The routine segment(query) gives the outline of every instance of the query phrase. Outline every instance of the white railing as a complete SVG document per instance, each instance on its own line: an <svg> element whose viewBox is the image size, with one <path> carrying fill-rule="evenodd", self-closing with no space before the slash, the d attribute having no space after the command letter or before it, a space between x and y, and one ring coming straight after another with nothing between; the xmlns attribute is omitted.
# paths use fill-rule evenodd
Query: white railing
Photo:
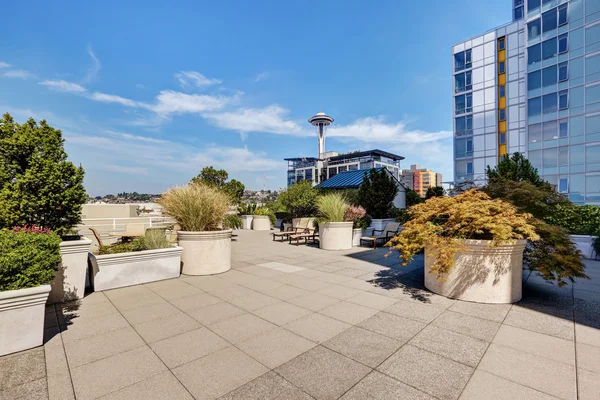
<svg viewBox="0 0 600 400"><path fill-rule="evenodd" d="M144 229L155 228L168 228L176 223L172 218L160 216L153 217L149 217L99 218L84 218L76 228L79 232L94 242L94 248L96 240L89 228L94 228L99 234L103 243L108 244L116 242L117 238L109 235L112 233L122 233L126 231L128 226L134 226L138 227L142 225Z"/></svg>

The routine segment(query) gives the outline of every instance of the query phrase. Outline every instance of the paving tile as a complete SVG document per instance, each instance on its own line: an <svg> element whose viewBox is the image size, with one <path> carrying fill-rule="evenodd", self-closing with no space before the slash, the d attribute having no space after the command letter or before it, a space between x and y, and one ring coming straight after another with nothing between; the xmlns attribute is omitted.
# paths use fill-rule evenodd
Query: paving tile
<svg viewBox="0 0 600 400"><path fill-rule="evenodd" d="M501 325L495 322L463 314L450 311L446 311L435 320L432 325L452 331L464 334L487 341L491 341Z"/></svg>
<svg viewBox="0 0 600 400"><path fill-rule="evenodd" d="M317 345L315 343L282 328L277 328L266 332L245 341L237 344L237 347L267 367L272 369L296 357Z"/></svg>
<svg viewBox="0 0 600 400"><path fill-rule="evenodd" d="M268 262L270 263L258 264L257 266L271 269L287 273L297 272L307 269L305 268L293 265L283 263L279 262Z"/></svg>
<svg viewBox="0 0 600 400"><path fill-rule="evenodd" d="M323 289L331 285L331 283L312 279L299 278L289 283L292 286L302 289L310 291L315 291Z"/></svg>
<svg viewBox="0 0 600 400"><path fill-rule="evenodd" d="M268 321L280 326L303 317L313 312L307 309L285 302L279 302L254 311L254 314Z"/></svg>
<svg viewBox="0 0 600 400"><path fill-rule="evenodd" d="M408 296L403 296L401 299L408 302L414 302L420 304L424 304L439 308L445 310L458 302L457 300L448 298L444 296L438 295L425 290L411 288Z"/></svg>
<svg viewBox="0 0 600 400"><path fill-rule="evenodd" d="M347 323L355 325L377 313L377 310L352 303L342 301L319 311L320 313Z"/></svg>
<svg viewBox="0 0 600 400"><path fill-rule="evenodd" d="M450 306L448 310L452 311L477 317L490 320L495 322L502 323L512 306L511 304L490 304L476 303L464 301L458 301Z"/></svg>
<svg viewBox="0 0 600 400"><path fill-rule="evenodd" d="M420 322L429 323L439 316L445 310L431 305L414 302L400 301L384 310L387 312L403 317L415 320Z"/></svg>
<svg viewBox="0 0 600 400"><path fill-rule="evenodd" d="M222 288L230 286L236 284L233 282L229 282L224 280L218 276L189 276L181 275L180 279L193 286L210 293L218 288Z"/></svg>
<svg viewBox="0 0 600 400"><path fill-rule="evenodd" d="M373 400L389 400L393 399L412 400L435 400L434 398L414 388L376 371L373 371L366 377L344 395L340 400L362 400L366 399Z"/></svg>
<svg viewBox="0 0 600 400"><path fill-rule="evenodd" d="M363 321L356 326L387 336L403 343L408 341L426 326L426 324L385 312L380 312Z"/></svg>
<svg viewBox="0 0 600 400"><path fill-rule="evenodd" d="M582 343L598 347L600 347L600 329L582 324L576 323L575 326L575 335L577 343Z"/></svg>
<svg viewBox="0 0 600 400"><path fill-rule="evenodd" d="M147 343L151 343L177 335L186 332L200 328L201 326L197 321L185 314L178 313L172 316L164 317L133 326L138 333Z"/></svg>
<svg viewBox="0 0 600 400"><path fill-rule="evenodd" d="M68 369L66 373L55 373L47 375L47 382L48 396L49 400L75 400L75 396L70 374ZM0 400L2 397L0 394Z"/></svg>
<svg viewBox="0 0 600 400"><path fill-rule="evenodd" d="M77 340L96 335L127 327L130 324L123 318L121 314L115 313L112 313L94 318L80 317L75 319L68 325L61 327L61 335L64 343L71 341Z"/></svg>
<svg viewBox="0 0 600 400"><path fill-rule="evenodd" d="M553 315L549 315L541 312L520 307L513 306L505 319L504 324L553 336L568 340L574 340L574 335L573 322Z"/></svg>
<svg viewBox="0 0 600 400"><path fill-rule="evenodd" d="M319 314L315 313L284 325L284 328L291 331L312 341L319 343L327 340L352 326L344 322Z"/></svg>
<svg viewBox="0 0 600 400"><path fill-rule="evenodd" d="M162 372L166 371L166 368L157 356L147 347L141 347L120 354L78 367L71 369L71 374L76 396L78 400L94 399L109 393L114 392Z"/></svg>
<svg viewBox="0 0 600 400"><path fill-rule="evenodd" d="M573 366L535 355L523 352L518 350L492 343L478 366L479 369L554 396L564 399L572 399L576 398L575 370Z"/></svg>
<svg viewBox="0 0 600 400"><path fill-rule="evenodd" d="M0 400L24 400L37 399L41 400L48 399L48 391L45 377L18 386L14 386L5 390L0 390Z"/></svg>
<svg viewBox="0 0 600 400"><path fill-rule="evenodd" d="M165 301L157 304L149 305L127 310L122 311L122 314L129 323L133 325L139 324L160 318L169 316L180 313L182 312L171 304Z"/></svg>
<svg viewBox="0 0 600 400"><path fill-rule="evenodd" d="M188 315L204 325L209 325L229 319L247 312L226 302L221 302L188 312Z"/></svg>
<svg viewBox="0 0 600 400"><path fill-rule="evenodd" d="M313 311L318 311L339 302L339 300L334 298L316 293L307 293L307 294L296 297L288 300L288 302Z"/></svg>
<svg viewBox="0 0 600 400"><path fill-rule="evenodd" d="M600 348L593 346L588 345L581 343L576 344L577 354L577 364L578 370L584 369L597 374L600 375Z"/></svg>
<svg viewBox="0 0 600 400"><path fill-rule="evenodd" d="M203 400L214 399L227 393L269 371L265 367L241 351L233 347L229 347L188 363L176 368L172 371L179 380L197 400Z"/></svg>
<svg viewBox="0 0 600 400"><path fill-rule="evenodd" d="M600 375L592 372L580 369L578 372L578 388L579 400L597 400L600 392Z"/></svg>
<svg viewBox="0 0 600 400"><path fill-rule="evenodd" d="M84 315L88 318L93 318L112 313L118 313L117 309L106 297L102 298L95 297L93 301L88 301L86 298L65 303L55 305L59 318L58 322L63 325L65 324L65 320L73 319L80 315Z"/></svg>
<svg viewBox="0 0 600 400"><path fill-rule="evenodd" d="M316 293L324 295L341 300L345 300L351 297L364 293L363 291L339 285L333 285L317 291Z"/></svg>
<svg viewBox="0 0 600 400"><path fill-rule="evenodd" d="M575 343L567 340L551 336L506 325L502 325L493 340L494 343L513 348L525 352L548 358L571 365L575 365Z"/></svg>
<svg viewBox="0 0 600 400"><path fill-rule="evenodd" d="M278 375L273 372L268 372L222 397L218 400L312 400L313 398L298 388L294 386Z"/></svg>
<svg viewBox="0 0 600 400"><path fill-rule="evenodd" d="M282 285L277 287L263 290L262 293L275 298L286 301L292 298L296 297L310 293L310 292L303 289L298 288L288 285Z"/></svg>
<svg viewBox="0 0 600 400"><path fill-rule="evenodd" d="M335 274L353 278L359 277L362 275L364 275L364 271L362 270L350 268L347 268L333 272Z"/></svg>
<svg viewBox="0 0 600 400"><path fill-rule="evenodd" d="M273 280L257 277L248 274L249 278L238 283L241 285L256 291L260 292L264 290L273 289L283 284Z"/></svg>
<svg viewBox="0 0 600 400"><path fill-rule="evenodd" d="M4 390L11 387L20 385L45 377L46 373L45 368L45 356L43 347L39 347L34 349L24 351L1 357L0 358L0 390Z"/></svg>
<svg viewBox="0 0 600 400"><path fill-rule="evenodd" d="M182 311L187 312L208 306L214 304L221 302L222 300L208 293L200 292L200 293L175 299L170 303Z"/></svg>
<svg viewBox="0 0 600 400"><path fill-rule="evenodd" d="M246 313L211 325L208 327L214 332L231 343L238 343L272 329L276 328L276 326L254 315Z"/></svg>
<svg viewBox="0 0 600 400"><path fill-rule="evenodd" d="M185 388L175 377L170 371L159 374L113 393L107 395L100 398L100 400L162 400L166 399L173 400L193 400L193 398Z"/></svg>
<svg viewBox="0 0 600 400"><path fill-rule="evenodd" d="M251 295L257 293L252 290L240 285L234 284L234 285L216 288L209 293L225 301L230 301L236 298Z"/></svg>
<svg viewBox="0 0 600 400"><path fill-rule="evenodd" d="M374 285L363 280L359 279L350 279L350 280L342 282L339 284L342 286L348 287L364 291L368 291L374 287Z"/></svg>
<svg viewBox="0 0 600 400"><path fill-rule="evenodd" d="M179 298L194 295L202 292L200 289L181 280L177 279L171 279L151 283L143 285L156 293L160 296L169 301Z"/></svg>
<svg viewBox="0 0 600 400"><path fill-rule="evenodd" d="M122 312L128 310L144 306L153 305L159 303L167 302L166 300L157 294L146 288L145 291L138 294L126 295L120 295L117 297L109 297L114 306Z"/></svg>
<svg viewBox="0 0 600 400"><path fill-rule="evenodd" d="M334 284L338 284L342 282L344 282L352 278L352 277L347 276L339 275L335 273L323 273L322 275L315 277L315 279L324 282L326 282Z"/></svg>
<svg viewBox="0 0 600 400"><path fill-rule="evenodd" d="M150 347L169 368L173 368L196 359L215 352L231 345L223 339L206 328L202 328L191 331L153 343Z"/></svg>
<svg viewBox="0 0 600 400"><path fill-rule="evenodd" d="M318 400L324 400L337 399L370 372L371 369L350 359L323 347L318 346L276 369L275 371L296 386L300 388Z"/></svg>
<svg viewBox="0 0 600 400"><path fill-rule="evenodd" d="M322 343L323 346L340 353L352 359L368 366L374 368L382 362L402 346L402 343L383 335L357 327L352 327L338 335Z"/></svg>
<svg viewBox="0 0 600 400"><path fill-rule="evenodd" d="M471 337L466 335L431 326L427 326L410 341L409 344L453 360L472 367L476 367L488 347L489 342Z"/></svg>
<svg viewBox="0 0 600 400"><path fill-rule="evenodd" d="M69 367L68 365L64 347L60 333L52 338L52 340L44 344L46 374L49 375L69 374Z"/></svg>
<svg viewBox="0 0 600 400"><path fill-rule="evenodd" d="M397 300L389 297L379 295L372 293L364 292L349 298L346 301L379 310L385 309L391 306L397 302Z"/></svg>
<svg viewBox="0 0 600 400"><path fill-rule="evenodd" d="M280 300L257 292L246 296L235 298L229 302L234 305L247 311L254 311L267 306L280 302Z"/></svg>
<svg viewBox="0 0 600 400"><path fill-rule="evenodd" d="M410 345L405 345L381 365L378 370L407 384L439 399L457 399L471 376L473 368Z"/></svg>
<svg viewBox="0 0 600 400"><path fill-rule="evenodd" d="M488 400L552 400L557 398L499 377L480 370L476 370L461 395L459 400L479 400L483 399Z"/></svg>
<svg viewBox="0 0 600 400"><path fill-rule="evenodd" d="M133 328L129 327L120 329L78 340L67 342L64 347L70 367L72 368L118 354L145 345L145 343Z"/></svg>

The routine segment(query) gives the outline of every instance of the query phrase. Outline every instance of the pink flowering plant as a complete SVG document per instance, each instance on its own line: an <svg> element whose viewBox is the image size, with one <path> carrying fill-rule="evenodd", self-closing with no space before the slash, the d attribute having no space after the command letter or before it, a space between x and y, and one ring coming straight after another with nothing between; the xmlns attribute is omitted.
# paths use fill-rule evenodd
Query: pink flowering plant
<svg viewBox="0 0 600 400"><path fill-rule="evenodd" d="M37 225L33 224L31 225L17 226L13 227L13 231L16 232L30 233L39 234L50 234L51 230L48 228L38 227Z"/></svg>
<svg viewBox="0 0 600 400"><path fill-rule="evenodd" d="M353 222L353 229L366 229L370 225L371 221L371 217L367 214L365 209L361 206L350 205L347 209L344 216L344 221Z"/></svg>

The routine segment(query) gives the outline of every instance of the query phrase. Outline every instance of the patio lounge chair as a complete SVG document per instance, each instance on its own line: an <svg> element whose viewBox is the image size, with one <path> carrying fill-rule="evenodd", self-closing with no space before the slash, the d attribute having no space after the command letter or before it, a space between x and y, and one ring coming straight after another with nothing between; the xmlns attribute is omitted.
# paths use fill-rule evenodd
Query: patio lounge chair
<svg viewBox="0 0 600 400"><path fill-rule="evenodd" d="M97 242L99 248L103 246L103 243L101 237L99 233L95 228L91 227L89 229L92 233Z"/></svg>
<svg viewBox="0 0 600 400"><path fill-rule="evenodd" d="M301 239L304 239L304 243L308 243L308 240L312 240L313 243L317 243L315 242L319 240L318 232L317 232L313 229L307 229L301 233L297 233L295 234L289 235L289 244L292 244L292 241L296 240L295 241L296 246L298 246Z"/></svg>
<svg viewBox="0 0 600 400"><path fill-rule="evenodd" d="M281 242L286 239L290 236L295 234L304 233L311 229L314 218L299 218L296 226L292 226L288 231L272 233L274 242L276 238L281 238Z"/></svg>
<svg viewBox="0 0 600 400"><path fill-rule="evenodd" d="M402 230L400 223L396 222L388 222L383 230L373 230L371 236L364 236L360 239L360 243L365 242L370 242L373 244L373 248L375 249L378 241L386 243L400 231ZM380 232L377 235L376 232Z"/></svg>

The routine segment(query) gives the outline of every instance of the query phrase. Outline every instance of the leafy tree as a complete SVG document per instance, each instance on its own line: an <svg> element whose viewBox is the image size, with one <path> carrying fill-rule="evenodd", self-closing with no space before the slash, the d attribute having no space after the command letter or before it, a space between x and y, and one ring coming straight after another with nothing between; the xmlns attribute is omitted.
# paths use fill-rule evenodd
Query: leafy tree
<svg viewBox="0 0 600 400"><path fill-rule="evenodd" d="M399 190L397 183L393 177L384 169L378 170L373 168L369 172L365 172L363 182L359 187L357 199L359 204L364 207L369 215L373 218L386 218L390 216L393 206L393 202Z"/></svg>
<svg viewBox="0 0 600 400"><path fill-rule="evenodd" d="M289 212L292 218L310 217L315 215L317 210L316 200L317 202L318 192L312 187L312 183L308 181L301 181L292 185L285 190L281 192L277 201Z"/></svg>
<svg viewBox="0 0 600 400"><path fill-rule="evenodd" d="M244 193L245 187L240 181L234 179L222 185L222 188L229 196L233 204L239 204L242 198Z"/></svg>
<svg viewBox="0 0 600 400"><path fill-rule="evenodd" d="M239 204L244 194L245 186L240 182L234 179L228 182L227 181L229 175L224 169L216 170L214 167L210 166L202 169L201 173L192 179L189 183L196 183L201 182L219 189L227 193L233 205L234 204Z"/></svg>
<svg viewBox="0 0 600 400"><path fill-rule="evenodd" d="M517 152L510 157L504 157L497 166L493 168L487 167L487 177L490 182L502 178L518 182L523 181L527 181L536 186L540 186L547 184L538 174L537 169L532 166L529 160L525 158L522 154Z"/></svg>
<svg viewBox="0 0 600 400"><path fill-rule="evenodd" d="M443 187L437 186L433 187L429 187L427 190L426 195L426 199L429 199L433 197L440 197L445 195L445 191L444 191Z"/></svg>
<svg viewBox="0 0 600 400"><path fill-rule="evenodd" d="M423 202L423 200L418 193L411 189L407 188L406 191L406 204L407 208L412 206Z"/></svg>
<svg viewBox="0 0 600 400"><path fill-rule="evenodd" d="M39 124L32 118L22 125L15 122L7 112L0 121L0 228L27 225L34 225L51 229L61 235L81 221L81 205L88 199L83 185L84 171L82 167L77 167L67 160L62 132L50 126L43 119Z"/></svg>

